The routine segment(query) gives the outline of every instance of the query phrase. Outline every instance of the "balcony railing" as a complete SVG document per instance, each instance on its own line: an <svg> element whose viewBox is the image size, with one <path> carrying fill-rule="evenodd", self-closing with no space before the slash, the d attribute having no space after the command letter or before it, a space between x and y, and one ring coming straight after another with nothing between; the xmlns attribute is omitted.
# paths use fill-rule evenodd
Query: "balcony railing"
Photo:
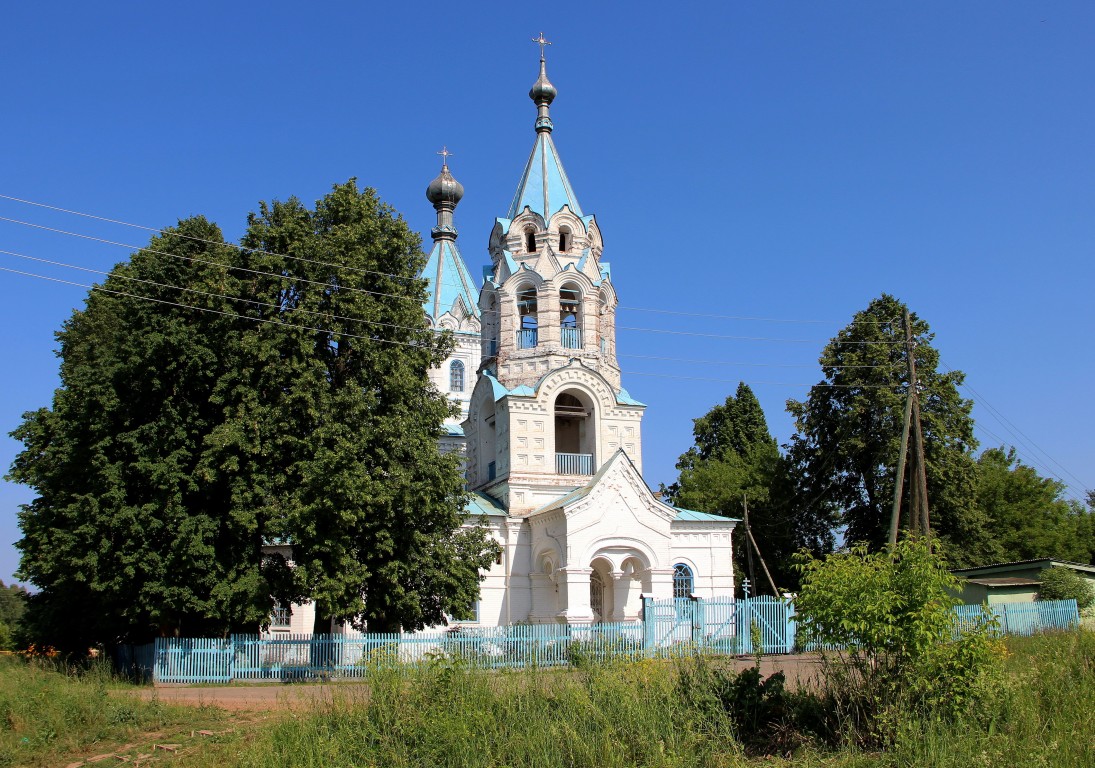
<svg viewBox="0 0 1095 768"><path fill-rule="evenodd" d="M589 475L593 475L593 454L561 453L556 452L556 468L558 474Z"/></svg>
<svg viewBox="0 0 1095 768"><path fill-rule="evenodd" d="M529 349L537 347L538 329L521 329L517 331L517 349Z"/></svg>
<svg viewBox="0 0 1095 768"><path fill-rule="evenodd" d="M569 349L581 349L582 345L581 336L581 329L575 328L561 327L561 339L563 347Z"/></svg>

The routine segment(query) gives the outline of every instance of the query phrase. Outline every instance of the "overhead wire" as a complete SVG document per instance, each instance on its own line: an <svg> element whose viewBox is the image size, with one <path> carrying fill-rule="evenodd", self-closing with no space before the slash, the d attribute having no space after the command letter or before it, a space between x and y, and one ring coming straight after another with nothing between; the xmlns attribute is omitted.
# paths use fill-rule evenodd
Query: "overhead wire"
<svg viewBox="0 0 1095 768"><path fill-rule="evenodd" d="M316 310L310 310L299 307L291 307L286 310L282 305L191 288L139 278L119 273L112 273L81 266L31 256L11 251L0 249L0 253L27 260L130 281L210 297L220 298L232 301L239 301L250 304L279 309L286 311L320 315L331 319L362 324L388 327L401 330L416 331L426 330L426 328L415 328L333 314Z"/></svg>
<svg viewBox="0 0 1095 768"><path fill-rule="evenodd" d="M0 193L0 198L45 209L151 232L239 250L243 252L259 253L342 270L406 280L416 280L421 278L400 275L286 254L188 235L168 229L151 227ZM0 216L0 220L110 245L158 254L193 262L213 265L257 275L328 287L327 283L311 280L288 274L277 274L158 250ZM902 341L840 341L836 339L785 339L773 337L718 334L667 329L618 326L618 330L730 340L790 343L839 343L865 345L874 344L900 344ZM1084 482L1034 442L968 384L963 384L996 420L1027 449L1041 455L1082 486ZM824 320L738 316L619 305L620 310L699 318L740 321L823 324L830 322ZM808 367L762 363L738 363L661 358L665 361L685 362L692 364L710 364L781 367ZM87 288L160 301L153 299L63 280L59 280L17 270L3 269L7 271ZM398 299L418 301L418 297L405 296L340 285L341 289ZM103 274L107 274L97 270L40 259L8 251L1 251L8 254L65 267ZM693 380L730 381L703 377L685 377L632 371L629 375L649 375ZM262 306L275 306L242 297L230 297L219 294L205 294ZM147 283L194 293L206 293L192 289L140 280ZM1039 465L1062 483L1069 486L1057 473L1039 461ZM335 319L369 323L358 319L325 315ZM811 386L779 382L770 383L789 386ZM374 323L396 328L413 329L389 324ZM652 356L633 356L629 357L652 359L659 359ZM454 287L465 287L461 284L450 284ZM868 321L881 324L890 321ZM867 368L886 366L853 366ZM323 314L307 310L300 310L315 314Z"/></svg>
<svg viewBox="0 0 1095 768"><path fill-rule="evenodd" d="M292 324L270 319L254 317L226 311L200 307L107 288L96 285L90 285L0 266L0 271L36 278L52 282L89 289L89 290L163 304L180 308L282 326L293 329L306 330L338 336L426 349L429 345L348 333L325 328Z"/></svg>
<svg viewBox="0 0 1095 768"><path fill-rule="evenodd" d="M67 214L155 233L164 236L176 237L202 243L234 248L243 252L258 253L307 263L404 280L416 280L420 278L349 266L236 244L188 235L166 228L158 228L94 214L0 193L0 198L11 201ZM711 313L686 312L677 310L621 305L617 309L632 311L723 320L803 324L833 324L838 321L815 319L802 319L728 315ZM81 235L0 216L2 220L77 236ZM101 240L110 244L154 252L158 251L134 245ZM464 288L463 283L442 283L445 287ZM890 320L867 320L873 324L885 324L894 322Z"/></svg>

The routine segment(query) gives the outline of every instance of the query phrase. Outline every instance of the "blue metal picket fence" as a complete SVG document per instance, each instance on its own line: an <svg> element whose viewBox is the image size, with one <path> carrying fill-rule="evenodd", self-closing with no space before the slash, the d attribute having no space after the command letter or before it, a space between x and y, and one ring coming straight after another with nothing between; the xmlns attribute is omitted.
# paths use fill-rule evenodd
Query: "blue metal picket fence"
<svg viewBox="0 0 1095 768"><path fill-rule="evenodd" d="M1076 626L1079 622L1079 614L1076 600L1043 601L981 605L958 605L955 610L958 616L958 631L965 630L990 617L996 620L998 634L1027 635L1051 629L1063 629Z"/></svg>
<svg viewBox="0 0 1095 768"><path fill-rule="evenodd" d="M149 670L154 681L166 683L227 682L231 680L279 681L365 678L381 669L407 670L439 659L481 669L564 666L586 660L680 656L702 653L739 654L778 654L796 651L796 625L793 604L773 597L742 600L729 598L656 600L644 598L642 622L584 625L540 624L480 628L462 625L446 630L399 634L293 635L233 635L225 639L158 638L153 647L132 651L129 656L131 666ZM1079 618L1075 600L983 606L958 606L958 629L967 629L984 620L986 610L996 618L999 633L1022 634L1077 625ZM752 647L758 637L760 648Z"/></svg>

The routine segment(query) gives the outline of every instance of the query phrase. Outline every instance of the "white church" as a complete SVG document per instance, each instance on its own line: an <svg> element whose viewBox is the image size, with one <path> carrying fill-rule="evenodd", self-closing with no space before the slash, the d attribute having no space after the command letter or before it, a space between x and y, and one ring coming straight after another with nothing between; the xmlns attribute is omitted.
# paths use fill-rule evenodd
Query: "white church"
<svg viewBox="0 0 1095 768"><path fill-rule="evenodd" d="M732 536L737 520L673 507L659 500L642 479L641 421L646 407L623 388L616 355L615 316L617 300L598 222L580 206L554 145L549 107L558 93L548 79L542 54L539 77L529 93L537 108L534 145L506 214L495 220L489 241L490 263L475 282L457 247L454 212L464 193L445 163L425 194L437 212L431 253L422 274L431 283L424 311L432 328L453 332L457 343L448 361L430 373L433 384L461 405L461 419L445 423L441 449L463 453L470 496L467 525L478 525L483 519L503 552L484 576L474 618L459 624L489 627L521 623L591 624L640 620L641 595L656 598L733 597ZM311 633L315 608L308 604L276 609L268 633ZM335 633L353 633L347 626L334 625Z"/></svg>
<svg viewBox="0 0 1095 768"><path fill-rule="evenodd" d="M494 222L488 245L491 260L477 288L458 249L453 216L464 191L445 164L426 192L437 213L432 250L423 274L431 283L425 311L433 328L452 330L458 342L449 360L432 374L433 383L462 405L462 422L447 423L442 448L464 452L470 493L469 524L484 516L503 553L484 578L474 623L487 627L522 622L584 624L638 620L642 594L656 598L733 596L732 535L736 520L667 506L650 490L642 478L641 421L646 408L624 389L616 356L615 311L618 302L597 219L582 209L553 142L550 106L558 92L548 79L542 54L539 75L529 94L536 106L535 142L508 210Z"/></svg>

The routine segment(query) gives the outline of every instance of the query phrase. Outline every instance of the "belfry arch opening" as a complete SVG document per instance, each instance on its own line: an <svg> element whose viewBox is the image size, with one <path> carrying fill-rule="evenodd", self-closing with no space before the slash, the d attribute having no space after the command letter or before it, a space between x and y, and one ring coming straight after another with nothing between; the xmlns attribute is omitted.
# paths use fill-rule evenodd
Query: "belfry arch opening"
<svg viewBox="0 0 1095 768"><path fill-rule="evenodd" d="M536 246L535 229L531 227L526 227L523 232L525 252L530 253L536 253Z"/></svg>
<svg viewBox="0 0 1095 768"><path fill-rule="evenodd" d="M561 342L563 347L569 349L581 349L582 345L581 336L582 332L580 319L581 297L581 290L572 283L567 283L560 290L560 310Z"/></svg>
<svg viewBox="0 0 1095 768"><path fill-rule="evenodd" d="M569 253L572 243L572 234L570 228L566 226L561 226L559 229L559 251L562 253Z"/></svg>
<svg viewBox="0 0 1095 768"><path fill-rule="evenodd" d="M569 390L559 394L555 401L554 410L556 470L559 474L593 475L594 470L595 438L595 420L593 403L585 394L576 390Z"/></svg>
<svg viewBox="0 0 1095 768"><path fill-rule="evenodd" d="M516 345L518 349L527 349L536 347L538 340L538 309L536 288L532 286L525 286L517 292L517 305L520 318L520 326L517 331L517 341Z"/></svg>

